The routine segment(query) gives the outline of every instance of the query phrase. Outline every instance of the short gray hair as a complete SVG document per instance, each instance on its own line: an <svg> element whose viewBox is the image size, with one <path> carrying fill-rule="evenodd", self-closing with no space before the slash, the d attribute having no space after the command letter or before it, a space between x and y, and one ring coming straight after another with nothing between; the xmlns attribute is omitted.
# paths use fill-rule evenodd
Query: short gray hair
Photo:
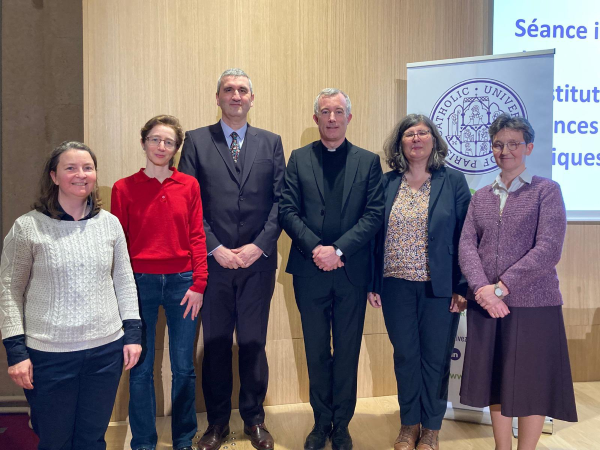
<svg viewBox="0 0 600 450"><path fill-rule="evenodd" d="M402 149L402 138L406 130L421 123L425 124L429 129L434 141L433 149L427 163L427 168L428 172L439 169L445 164L445 158L448 152L448 146L436 127L429 117L421 114L409 114L396 124L389 135L384 144L384 152L387 165L392 169L400 173L406 172L409 168L409 164L404 155Z"/></svg>
<svg viewBox="0 0 600 450"><path fill-rule="evenodd" d="M232 68L224 71L220 76L217 83L217 94L219 93L223 78L230 76L237 77L244 77L248 79L250 89L250 93L253 94L253 88L251 80L249 76L242 70L238 68Z"/></svg>
<svg viewBox="0 0 600 450"><path fill-rule="evenodd" d="M493 141L495 135L503 129L509 129L522 132L525 143L528 144L534 142L535 136L535 132L530 123L526 118L517 116L514 117L507 113L502 113L494 120L489 129L489 135L491 140Z"/></svg>
<svg viewBox="0 0 600 450"><path fill-rule="evenodd" d="M351 114L351 103L350 99L347 94L339 89L333 88L325 88L318 94L314 102L314 115L318 115L319 112L318 105L320 98L325 97L332 97L342 93L346 101L346 118Z"/></svg>

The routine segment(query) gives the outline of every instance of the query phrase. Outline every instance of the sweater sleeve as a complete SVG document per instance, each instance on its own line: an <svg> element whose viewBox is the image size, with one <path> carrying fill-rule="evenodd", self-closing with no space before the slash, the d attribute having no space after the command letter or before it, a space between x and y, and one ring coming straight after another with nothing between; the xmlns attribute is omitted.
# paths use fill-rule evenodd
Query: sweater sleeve
<svg viewBox="0 0 600 450"><path fill-rule="evenodd" d="M113 254L113 269L112 273L113 283L118 304L121 320L135 319L140 320L138 304L137 292L130 261L124 232L116 220L113 221L116 238Z"/></svg>
<svg viewBox="0 0 600 450"><path fill-rule="evenodd" d="M119 187L119 181L113 187L111 193L111 213L117 217L127 238L129 230L128 223L128 205L127 198Z"/></svg>
<svg viewBox="0 0 600 450"><path fill-rule="evenodd" d="M476 196L474 196L469 206L462 230L459 246L459 264L462 273L465 277L471 290L475 292L480 288L490 283L485 274L481 260L478 253L478 247L479 241L474 220L474 210L476 207Z"/></svg>
<svg viewBox="0 0 600 450"><path fill-rule="evenodd" d="M200 293L204 293L207 283L208 274L207 265L207 255L206 238L203 225L203 212L199 185L197 180L193 179L193 183L189 222L190 223L189 234L191 253L193 277L193 284L190 290Z"/></svg>
<svg viewBox="0 0 600 450"><path fill-rule="evenodd" d="M457 184L455 198L455 203L456 219L455 230L453 238L453 246L458 247L460 242L460 238L471 199L471 193L469 189L468 184L464 175L460 174ZM467 280L460 270L460 266L453 258L453 292L465 297L468 286Z"/></svg>
<svg viewBox="0 0 600 450"><path fill-rule="evenodd" d="M543 190L540 195L537 229L535 237L535 245L525 255L500 275L501 281L508 287L509 291L520 289L524 284L531 285L541 276L546 276L547 272L542 268L553 268L559 263L566 231L566 211L560 188L557 183L551 182L548 188Z"/></svg>
<svg viewBox="0 0 600 450"><path fill-rule="evenodd" d="M1 286L0 303L0 330L3 339L18 335L25 334L24 327L24 294L28 283L33 262L33 256L30 244L17 220L5 238L0 265L0 282Z"/></svg>

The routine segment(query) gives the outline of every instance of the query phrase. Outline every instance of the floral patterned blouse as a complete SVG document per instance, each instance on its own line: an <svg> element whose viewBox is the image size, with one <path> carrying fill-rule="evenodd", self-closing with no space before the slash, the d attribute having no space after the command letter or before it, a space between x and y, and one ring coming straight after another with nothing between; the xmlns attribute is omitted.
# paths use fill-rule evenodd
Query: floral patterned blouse
<svg viewBox="0 0 600 450"><path fill-rule="evenodd" d="M428 262L428 210L431 186L431 176L426 180L416 193L412 191L405 177L403 176L390 213L384 252L384 277L391 277L414 281L430 281L430 272Z"/></svg>

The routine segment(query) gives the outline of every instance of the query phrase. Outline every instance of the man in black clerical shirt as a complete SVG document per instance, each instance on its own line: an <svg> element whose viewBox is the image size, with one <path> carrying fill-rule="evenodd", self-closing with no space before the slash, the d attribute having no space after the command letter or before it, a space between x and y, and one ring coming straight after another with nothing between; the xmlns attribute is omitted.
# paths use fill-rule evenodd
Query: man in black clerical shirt
<svg viewBox="0 0 600 450"><path fill-rule="evenodd" d="M352 119L350 98L338 89L327 88L320 92L315 101L313 118L319 128L320 140L292 152L286 170L284 187L279 207L279 219L283 228L293 240L286 271L292 274L296 301L301 314L310 383L310 402L314 412L315 424L303 445L306 450L322 449L331 435L333 450L347 450L353 448L347 425L353 416L356 400L358 362L366 304L367 287L371 279L370 243L382 224L384 212L383 192L381 182L382 172L379 157L348 142L345 137L348 124ZM333 353L330 345L333 337Z"/></svg>

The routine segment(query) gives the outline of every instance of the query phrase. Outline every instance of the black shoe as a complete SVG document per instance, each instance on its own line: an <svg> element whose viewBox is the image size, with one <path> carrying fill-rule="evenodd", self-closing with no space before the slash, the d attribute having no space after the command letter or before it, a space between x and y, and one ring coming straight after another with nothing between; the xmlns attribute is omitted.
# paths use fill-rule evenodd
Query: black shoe
<svg viewBox="0 0 600 450"><path fill-rule="evenodd" d="M315 424L312 430L308 435L305 441L304 446L304 450L321 450L325 447L327 440L331 433L331 425L327 426Z"/></svg>
<svg viewBox="0 0 600 450"><path fill-rule="evenodd" d="M335 427L331 436L333 450L352 450L353 446L351 437L348 430L347 426L339 426Z"/></svg>

